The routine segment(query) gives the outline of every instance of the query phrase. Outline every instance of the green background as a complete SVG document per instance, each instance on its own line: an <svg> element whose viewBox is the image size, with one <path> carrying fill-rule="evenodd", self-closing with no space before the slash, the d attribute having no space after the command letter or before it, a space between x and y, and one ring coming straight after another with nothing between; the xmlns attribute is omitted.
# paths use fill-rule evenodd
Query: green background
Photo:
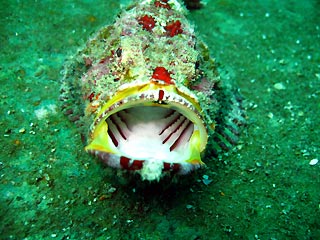
<svg viewBox="0 0 320 240"><path fill-rule="evenodd" d="M197 34L205 41L219 64L222 79L231 79L241 90L247 108L248 122L236 151L214 159L209 156L205 160L207 167L189 176L176 179L176 183L147 184L117 171L100 166L93 158L84 152L80 136L76 128L59 110L60 72L66 57L73 54L100 27L111 23L120 9L120 2L115 0L107 1L11 1L1 2L0 17L0 131L1 135L0 148L0 239L320 239L320 163L312 166L308 163L313 159L319 159L320 107L320 2L316 0L296 1L287 0L281 1L266 0L252 1L209 0L202 9L189 13L188 18L195 24Z"/></svg>

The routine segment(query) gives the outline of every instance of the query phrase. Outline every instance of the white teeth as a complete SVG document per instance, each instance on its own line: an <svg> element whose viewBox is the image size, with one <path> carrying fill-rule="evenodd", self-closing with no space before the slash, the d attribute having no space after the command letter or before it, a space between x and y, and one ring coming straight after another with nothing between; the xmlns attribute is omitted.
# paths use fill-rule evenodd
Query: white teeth
<svg viewBox="0 0 320 240"><path fill-rule="evenodd" d="M199 117L200 115L193 105L184 98L179 95L175 93L166 91L162 89L157 89L155 90L150 90L140 93L137 95L130 95L127 97L120 100L112 105L103 112L100 115L94 122L91 127L91 132L93 132L96 126L109 115L111 111L113 111L118 108L127 104L131 104L129 108L134 106L134 102L137 102L137 106L139 105L143 105L143 101L142 103L141 100L147 102L157 102L160 104L168 104L172 103L182 105L186 107L197 114Z"/></svg>

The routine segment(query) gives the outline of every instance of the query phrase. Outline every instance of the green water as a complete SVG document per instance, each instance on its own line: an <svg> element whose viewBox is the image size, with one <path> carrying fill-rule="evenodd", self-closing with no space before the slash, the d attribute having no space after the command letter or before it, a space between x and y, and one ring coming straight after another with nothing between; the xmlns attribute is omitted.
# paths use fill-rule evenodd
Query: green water
<svg viewBox="0 0 320 240"><path fill-rule="evenodd" d="M111 23L120 9L119 1L11 1L2 1L0 12L0 111L1 150L0 155L0 239L320 239L320 163L309 165L311 159L320 159L320 9L320 2L315 0L299 1L244 1L212 0L203 8L189 14L189 19L195 23L197 34L203 38L220 65L222 78L232 79L246 100L248 124L237 150L216 160L206 161L207 167L168 186L164 183L148 185L110 169L101 167L92 157L85 153L77 129L60 112L58 105L60 72L65 58L76 50L101 26Z"/></svg>

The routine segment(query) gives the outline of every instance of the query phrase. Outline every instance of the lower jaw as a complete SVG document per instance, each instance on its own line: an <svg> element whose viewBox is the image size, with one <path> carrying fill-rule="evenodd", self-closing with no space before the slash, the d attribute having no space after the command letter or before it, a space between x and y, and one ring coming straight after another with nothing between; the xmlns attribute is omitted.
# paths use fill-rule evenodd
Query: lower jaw
<svg viewBox="0 0 320 240"><path fill-rule="evenodd" d="M125 157L112 154L106 152L102 152L93 150L88 150L89 153L98 157L102 164L115 168L122 169L135 172L141 175L142 180L146 180L150 181L159 180L162 176L170 174L186 175L195 170L201 167L204 163L193 164L195 163L171 163L163 161L153 162L149 160L136 160Z"/></svg>

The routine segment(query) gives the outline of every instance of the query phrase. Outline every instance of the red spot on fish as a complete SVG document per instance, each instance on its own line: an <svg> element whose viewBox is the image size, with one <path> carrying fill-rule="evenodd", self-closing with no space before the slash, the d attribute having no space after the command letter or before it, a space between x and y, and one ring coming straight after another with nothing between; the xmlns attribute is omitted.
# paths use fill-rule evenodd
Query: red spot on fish
<svg viewBox="0 0 320 240"><path fill-rule="evenodd" d="M155 21L153 17L148 15L144 15L144 16L139 18L138 21L141 26L142 24L142 28L150 32L154 27L156 22Z"/></svg>
<svg viewBox="0 0 320 240"><path fill-rule="evenodd" d="M122 168L127 169L129 168L129 164L130 158L129 158L122 156L120 158L120 164Z"/></svg>
<svg viewBox="0 0 320 240"><path fill-rule="evenodd" d="M122 156L120 158L120 164L123 169L130 170L138 170L142 169L144 160L134 160L131 164L130 161L132 159Z"/></svg>
<svg viewBox="0 0 320 240"><path fill-rule="evenodd" d="M168 4L168 0L162 0L158 1L155 1L154 4L156 7L159 7L167 9L171 9L170 5Z"/></svg>
<svg viewBox="0 0 320 240"><path fill-rule="evenodd" d="M181 23L178 19L177 21L168 23L165 27L164 27L168 36L172 37L178 34L181 34L183 31L181 27Z"/></svg>
<svg viewBox="0 0 320 240"><path fill-rule="evenodd" d="M93 91L87 98L88 98L90 102L92 102L95 95Z"/></svg>
<svg viewBox="0 0 320 240"><path fill-rule="evenodd" d="M96 92L91 92L90 95L87 96L87 100L88 98L90 102L93 102L94 100L98 100L101 94L100 93L96 94L94 93Z"/></svg>
<svg viewBox="0 0 320 240"><path fill-rule="evenodd" d="M158 101L162 101L164 96L164 91L163 90L159 90L159 96Z"/></svg>
<svg viewBox="0 0 320 240"><path fill-rule="evenodd" d="M142 169L144 161L142 160L134 160L132 164L129 169L130 170L138 170Z"/></svg>
<svg viewBox="0 0 320 240"><path fill-rule="evenodd" d="M153 73L152 78L158 80L164 81L167 84L172 84L172 80L170 74L166 69L167 68L161 67L156 67Z"/></svg>
<svg viewBox="0 0 320 240"><path fill-rule="evenodd" d="M180 169L180 164L174 163L166 163L166 162L162 165L164 165L163 171L167 171L178 172Z"/></svg>

